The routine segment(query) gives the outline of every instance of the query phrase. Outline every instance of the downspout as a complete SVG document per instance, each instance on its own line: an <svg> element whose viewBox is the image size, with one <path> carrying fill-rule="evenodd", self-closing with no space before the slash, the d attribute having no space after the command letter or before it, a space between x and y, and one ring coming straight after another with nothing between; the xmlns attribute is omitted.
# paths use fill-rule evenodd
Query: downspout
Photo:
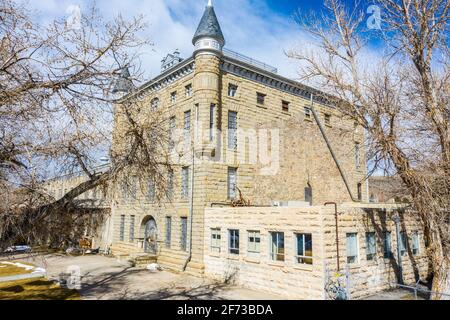
<svg viewBox="0 0 450 320"><path fill-rule="evenodd" d="M336 259L337 265L337 270L339 273L340 269L340 262L339 243L339 236L338 231L339 233L338 222L338 218L337 203L335 202L328 202L324 203L324 206L330 205L334 205L335 211L334 210L335 220L335 225L336 239L335 237L336 243L336 247L337 255Z"/></svg>
<svg viewBox="0 0 450 320"><path fill-rule="evenodd" d="M194 194L195 178L194 180L195 170L195 141L197 137L197 132L199 112L199 106L196 104L195 109L194 138L191 143L192 161L191 189L189 208L190 223L189 240L189 254L183 266L182 271L184 272L192 258L192 245L193 223L193 210Z"/></svg>
<svg viewBox="0 0 450 320"><path fill-rule="evenodd" d="M350 197L353 202L356 202L355 198L354 198L348 183L347 179L343 170L333 150L330 142L328 138L321 122L316 112L314 106L313 95L311 92L311 109L313 113L313 115L318 125L322 135L325 141L330 152L343 180Z"/></svg>

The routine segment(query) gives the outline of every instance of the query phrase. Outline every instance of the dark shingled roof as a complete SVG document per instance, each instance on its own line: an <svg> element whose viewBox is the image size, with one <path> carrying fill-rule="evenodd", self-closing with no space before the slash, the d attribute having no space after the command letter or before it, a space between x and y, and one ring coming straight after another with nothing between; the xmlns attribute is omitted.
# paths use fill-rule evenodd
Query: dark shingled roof
<svg viewBox="0 0 450 320"><path fill-rule="evenodd" d="M220 26L216 15L213 6L207 6L192 41L195 46L196 41L201 37L210 37L217 40L223 44L225 44L225 40Z"/></svg>

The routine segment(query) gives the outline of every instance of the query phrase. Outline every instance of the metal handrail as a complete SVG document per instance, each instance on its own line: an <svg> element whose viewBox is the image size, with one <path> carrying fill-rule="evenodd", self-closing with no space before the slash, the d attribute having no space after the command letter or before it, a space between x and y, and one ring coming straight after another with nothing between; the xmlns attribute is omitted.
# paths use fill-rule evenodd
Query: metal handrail
<svg viewBox="0 0 450 320"><path fill-rule="evenodd" d="M406 288L414 290L414 294L416 301L417 299L417 295L418 291L432 294L441 295L450 297L450 293L443 293L429 290L418 288L418 285L421 280L420 279L416 282L416 286L401 285L401 284L396 283L392 283L392 285L403 288Z"/></svg>
<svg viewBox="0 0 450 320"><path fill-rule="evenodd" d="M267 71L273 73L278 73L278 69L272 66L260 61L254 59L236 52L225 48L222 49L223 53L227 56L235 59L249 64Z"/></svg>

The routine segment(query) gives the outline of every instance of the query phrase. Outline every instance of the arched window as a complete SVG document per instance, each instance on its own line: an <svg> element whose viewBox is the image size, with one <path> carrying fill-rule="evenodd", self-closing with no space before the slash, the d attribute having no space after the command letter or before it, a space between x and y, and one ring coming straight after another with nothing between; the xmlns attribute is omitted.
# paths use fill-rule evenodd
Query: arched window
<svg viewBox="0 0 450 320"><path fill-rule="evenodd" d="M159 106L159 99L157 98L155 98L151 100L151 106L152 110L156 110Z"/></svg>

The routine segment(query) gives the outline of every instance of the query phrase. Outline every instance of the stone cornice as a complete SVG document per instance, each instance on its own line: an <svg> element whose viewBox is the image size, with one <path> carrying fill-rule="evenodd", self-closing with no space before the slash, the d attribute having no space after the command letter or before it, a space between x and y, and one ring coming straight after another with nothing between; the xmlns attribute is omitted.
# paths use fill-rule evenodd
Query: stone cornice
<svg viewBox="0 0 450 320"><path fill-rule="evenodd" d="M117 100L116 103L122 103L128 99L137 98L141 98L146 95L159 91L164 88L178 80L194 72L195 66L195 62L193 57L189 57L191 58L185 60L171 68L162 73L153 79L147 82L132 92Z"/></svg>
<svg viewBox="0 0 450 320"><path fill-rule="evenodd" d="M294 95L310 100L312 93L313 95L314 102L330 107L334 108L334 106L330 105L325 97L328 95L318 90L281 76L256 67L241 61L225 56L223 57L221 65L221 69L224 71L249 80L254 81L266 86Z"/></svg>

